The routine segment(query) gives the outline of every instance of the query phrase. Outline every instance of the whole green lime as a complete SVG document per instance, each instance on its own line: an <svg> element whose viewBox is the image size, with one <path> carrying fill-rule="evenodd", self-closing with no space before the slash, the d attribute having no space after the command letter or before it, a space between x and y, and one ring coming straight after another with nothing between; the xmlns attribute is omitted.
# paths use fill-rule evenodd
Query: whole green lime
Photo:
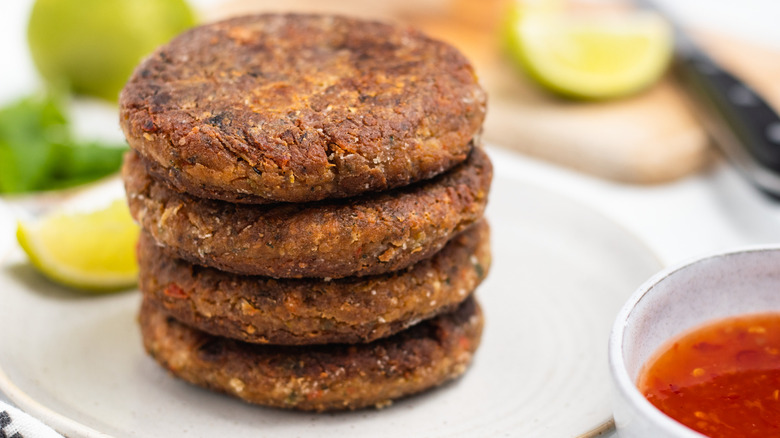
<svg viewBox="0 0 780 438"><path fill-rule="evenodd" d="M52 85L69 89L75 93L94 96L113 101L117 101L119 92L137 64L157 47L194 24L195 20L193 12L185 0L35 0L28 27L28 40L33 60L42 76Z"/></svg>

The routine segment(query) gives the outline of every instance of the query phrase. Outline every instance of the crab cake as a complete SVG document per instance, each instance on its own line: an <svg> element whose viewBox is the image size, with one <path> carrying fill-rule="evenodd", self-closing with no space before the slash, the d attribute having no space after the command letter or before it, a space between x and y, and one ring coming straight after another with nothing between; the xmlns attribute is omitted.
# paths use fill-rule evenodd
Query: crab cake
<svg viewBox="0 0 780 438"><path fill-rule="evenodd" d="M123 173L131 213L144 229L170 254L194 263L234 273L282 278L365 276L390 272L407 267L436 253L452 238L482 217L492 176L492 166L486 154L479 148L475 148L468 159L452 170L431 180L390 191L353 198L302 204L248 205L201 199L174 190L149 175L140 156L132 152L126 157Z"/></svg>
<svg viewBox="0 0 780 438"><path fill-rule="evenodd" d="M423 322L393 336L365 344L335 344L302 347L249 344L227 338L213 336L181 324L148 301L141 306L140 321L144 346L151 356L174 375L191 383L238 397L248 402L275 407L318 411L356 409L370 406L383 407L395 399L431 388L460 375L466 370L480 341L483 322L481 311L473 298L469 298L454 311Z"/></svg>
<svg viewBox="0 0 780 438"><path fill-rule="evenodd" d="M247 342L294 345L310 344L367 342L393 334L420 321L452 310L465 300L483 279L490 265L489 228L484 220L450 241L444 249L432 257L404 270L377 276L347 278L328 281L317 279L296 279L276 280L265 277L238 276L209 268L199 267L165 255L145 232L139 244L140 286L146 298L180 321L206 332Z"/></svg>
<svg viewBox="0 0 780 438"><path fill-rule="evenodd" d="M180 190L197 196L243 203L304 202L355 195L398 187L442 173L466 158L484 120L486 97L468 60L452 46L428 37L414 29L370 21L327 15L268 14L241 17L206 25L187 31L156 51L138 66L120 96L120 123L130 146L151 162L150 169Z"/></svg>

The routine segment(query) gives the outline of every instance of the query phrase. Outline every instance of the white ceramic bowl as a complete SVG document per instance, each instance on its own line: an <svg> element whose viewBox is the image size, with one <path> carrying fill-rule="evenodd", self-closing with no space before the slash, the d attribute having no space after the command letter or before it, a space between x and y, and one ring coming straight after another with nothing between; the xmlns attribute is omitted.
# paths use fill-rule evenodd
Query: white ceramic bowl
<svg viewBox="0 0 780 438"><path fill-rule="evenodd" d="M703 436L673 420L657 409L642 396L635 384L643 364L669 339L711 320L736 315L780 310L780 245L748 248L698 259L665 269L644 283L631 297L618 314L609 341L609 362L616 393L613 410L617 430L621 438L641 437L646 438L676 437L691 438Z"/></svg>

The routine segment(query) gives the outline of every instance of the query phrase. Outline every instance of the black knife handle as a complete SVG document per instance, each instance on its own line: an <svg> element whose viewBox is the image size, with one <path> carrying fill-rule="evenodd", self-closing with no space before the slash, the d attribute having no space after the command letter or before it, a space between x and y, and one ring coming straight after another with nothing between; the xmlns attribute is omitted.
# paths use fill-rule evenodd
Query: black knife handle
<svg viewBox="0 0 780 438"><path fill-rule="evenodd" d="M775 110L746 84L722 68L710 58L702 52L695 52L678 59L676 66L682 78L694 93L711 105L710 111L720 118L743 146L750 157L769 170L780 173L780 117Z"/></svg>

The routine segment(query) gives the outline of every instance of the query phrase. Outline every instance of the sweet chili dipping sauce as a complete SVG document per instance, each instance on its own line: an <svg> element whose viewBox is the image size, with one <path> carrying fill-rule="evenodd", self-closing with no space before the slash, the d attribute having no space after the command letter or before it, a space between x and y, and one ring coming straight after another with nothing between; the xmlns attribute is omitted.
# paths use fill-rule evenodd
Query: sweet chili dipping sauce
<svg viewBox="0 0 780 438"><path fill-rule="evenodd" d="M663 347L642 369L638 382L639 389L650 402L667 415L690 428L710 437L780 437L780 314L760 314L729 318L713 322L686 334Z"/></svg>

